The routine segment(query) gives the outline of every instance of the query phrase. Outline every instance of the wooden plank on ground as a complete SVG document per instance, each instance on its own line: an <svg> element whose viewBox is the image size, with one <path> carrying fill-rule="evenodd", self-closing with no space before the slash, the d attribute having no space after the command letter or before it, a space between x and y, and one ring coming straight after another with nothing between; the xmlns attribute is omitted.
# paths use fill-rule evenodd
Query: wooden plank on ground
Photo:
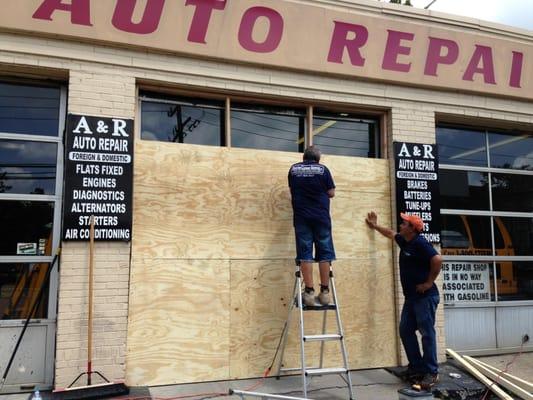
<svg viewBox="0 0 533 400"><path fill-rule="evenodd" d="M504 377L508 380L519 386L530 393L533 393L533 383L524 380L518 377L505 372L503 372L502 375ZM495 367L480 360L476 359L477 362L495 372L499 374L502 372L502 371Z"/></svg>
<svg viewBox="0 0 533 400"><path fill-rule="evenodd" d="M463 356L466 360L472 363L485 375L497 383L510 391L522 399L527 400L533 400L533 396L527 391L516 385L504 377L503 377L501 373L497 373L493 371L486 367L477 360L473 358L468 356Z"/></svg>
<svg viewBox="0 0 533 400"><path fill-rule="evenodd" d="M513 400L513 398L502 390L497 384L486 377L477 369L456 352L451 349L446 349L447 354L451 356L464 368L471 374L479 380L484 384L495 394L502 400Z"/></svg>

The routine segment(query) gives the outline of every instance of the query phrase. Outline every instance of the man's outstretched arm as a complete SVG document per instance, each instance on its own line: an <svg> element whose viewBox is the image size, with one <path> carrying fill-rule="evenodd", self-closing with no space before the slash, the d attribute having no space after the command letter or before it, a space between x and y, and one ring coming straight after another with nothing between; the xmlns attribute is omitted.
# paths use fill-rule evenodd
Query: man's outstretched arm
<svg viewBox="0 0 533 400"><path fill-rule="evenodd" d="M379 233L388 238L393 239L396 233L395 231L389 228L383 227L378 225L377 222L377 214L373 211L367 214L367 218L365 220L367 224L370 228L378 231Z"/></svg>

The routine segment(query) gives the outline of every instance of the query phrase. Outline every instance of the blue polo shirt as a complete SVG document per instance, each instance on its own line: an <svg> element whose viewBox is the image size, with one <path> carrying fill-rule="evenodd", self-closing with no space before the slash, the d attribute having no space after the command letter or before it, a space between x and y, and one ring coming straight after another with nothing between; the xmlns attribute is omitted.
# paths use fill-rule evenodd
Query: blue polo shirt
<svg viewBox="0 0 533 400"><path fill-rule="evenodd" d="M327 167L314 161L304 161L299 163L292 165L288 174L288 182L291 192L293 212L293 220L295 224L300 221L307 221L312 220L331 226L330 209L330 200L327 191L335 187L331 174Z"/></svg>
<svg viewBox="0 0 533 400"><path fill-rule="evenodd" d="M418 235L409 242L404 239L400 234L396 234L395 239L401 250L399 258L400 272L400 276L403 292L406 299L415 299L428 296L439 295L438 287L435 284L428 290L422 294L416 292L416 285L426 282L430 272L430 261L432 257L438 254L431 244L422 236Z"/></svg>

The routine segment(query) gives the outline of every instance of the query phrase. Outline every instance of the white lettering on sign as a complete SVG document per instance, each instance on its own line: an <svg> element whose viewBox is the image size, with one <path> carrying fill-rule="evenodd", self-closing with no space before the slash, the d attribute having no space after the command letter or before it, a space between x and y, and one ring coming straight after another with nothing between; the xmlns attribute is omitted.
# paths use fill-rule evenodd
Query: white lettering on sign
<svg viewBox="0 0 533 400"><path fill-rule="evenodd" d="M439 213L438 200L438 168L437 151L432 145L426 144L400 142L394 144L394 151L396 155L396 190L397 204L400 211L407 214L420 216L424 222L421 234L431 243L440 243L440 228L438 224L439 217L434 218L433 212Z"/></svg>
<svg viewBox="0 0 533 400"><path fill-rule="evenodd" d="M69 115L69 127L70 131L67 135L67 153L65 181L64 236L64 240L87 240L91 216L94 216L95 240L130 240L131 222L131 187L132 165L132 121L125 119Z"/></svg>
<svg viewBox="0 0 533 400"><path fill-rule="evenodd" d="M80 133L90 134L94 133L90 130L89 125L85 117L82 117L78 123L76 127L73 131L73 133ZM80 131L83 130L83 132Z"/></svg>

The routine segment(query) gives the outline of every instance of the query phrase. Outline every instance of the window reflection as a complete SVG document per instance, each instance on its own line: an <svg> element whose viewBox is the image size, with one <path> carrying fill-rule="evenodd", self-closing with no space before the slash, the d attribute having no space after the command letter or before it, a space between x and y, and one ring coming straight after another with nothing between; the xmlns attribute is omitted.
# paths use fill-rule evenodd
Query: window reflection
<svg viewBox="0 0 533 400"><path fill-rule="evenodd" d="M0 225L4 229L0 229L0 255L26 255L30 256L45 255L51 255L51 245L53 222L54 203L19 200L21 201L2 200L0 203Z"/></svg>
<svg viewBox="0 0 533 400"><path fill-rule="evenodd" d="M505 174L491 173L491 184L494 210L499 211L533 212L533 176L529 175L509 174Z"/></svg>
<svg viewBox="0 0 533 400"><path fill-rule="evenodd" d="M439 180L441 208L458 209L469 209L488 210L490 206L489 200L488 179L488 174L479 172L469 171L445 170L439 170Z"/></svg>
<svg viewBox="0 0 533 400"><path fill-rule="evenodd" d="M30 313L34 304L38 301L38 305L32 318L47 318L48 300L48 295L49 285L45 283L47 271L50 266L48 263L35 263L31 264L21 263L15 263L11 264L0 264L0 319L26 319ZM41 286L43 290L39 299L39 293Z"/></svg>
<svg viewBox="0 0 533 400"><path fill-rule="evenodd" d="M501 233L503 241L503 246L497 246L497 255L533 255L533 218L505 217L495 217L495 224L497 228Z"/></svg>
<svg viewBox="0 0 533 400"><path fill-rule="evenodd" d="M197 104L183 102L179 104L142 101L142 109L141 138L147 140L151 140L182 143L221 146L224 142L224 111L222 105L201 103Z"/></svg>
<svg viewBox="0 0 533 400"><path fill-rule="evenodd" d="M502 301L521 300L533 300L533 261L528 261L520 262L515 261L511 262L496 262L498 296L498 300Z"/></svg>
<svg viewBox="0 0 533 400"><path fill-rule="evenodd" d="M441 215L441 233L442 255L474 255L479 256L488 255L492 255L492 245L490 221L489 217L458 215Z"/></svg>
<svg viewBox="0 0 533 400"><path fill-rule="evenodd" d="M480 166L484 167L488 166L486 150L485 132L463 128L437 127L436 132L440 164L446 164L472 166Z"/></svg>
<svg viewBox="0 0 533 400"><path fill-rule="evenodd" d="M529 134L518 134L514 135L494 133L489 133L489 147L490 151L491 167L500 168L526 170L533 170L533 136Z"/></svg>
<svg viewBox="0 0 533 400"><path fill-rule="evenodd" d="M231 143L232 147L264 149L282 151L290 151L294 152L303 151L304 146L305 118L305 114L298 110L293 110L281 109L270 107L252 107L244 105L235 104L232 108L230 113L231 117Z"/></svg>
<svg viewBox="0 0 533 400"><path fill-rule="evenodd" d="M20 84L0 83L0 132L9 133L13 133L30 134L48 136L58 136L59 123L60 89L56 87L46 87L32 86Z"/></svg>
<svg viewBox="0 0 533 400"><path fill-rule="evenodd" d="M0 193L37 194L42 194L53 195L55 191L57 144L53 143L33 142L10 140L0 140Z"/></svg>
<svg viewBox="0 0 533 400"><path fill-rule="evenodd" d="M373 158L377 157L379 145L379 124L375 121L361 120L363 119L343 113L337 114L322 112L318 109L315 113L313 121L313 143L319 146L323 152L327 154L349 156L355 156Z"/></svg>

